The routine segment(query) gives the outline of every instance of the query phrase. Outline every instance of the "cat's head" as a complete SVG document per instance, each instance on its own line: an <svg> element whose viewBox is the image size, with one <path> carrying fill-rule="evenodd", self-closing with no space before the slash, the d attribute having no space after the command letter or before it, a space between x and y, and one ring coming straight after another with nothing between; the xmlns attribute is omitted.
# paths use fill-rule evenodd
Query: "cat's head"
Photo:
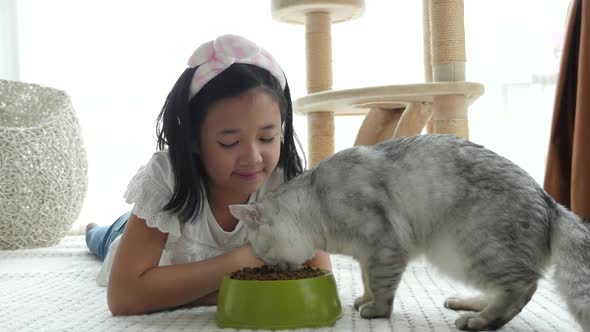
<svg viewBox="0 0 590 332"><path fill-rule="evenodd" d="M246 223L248 230L248 239L253 249L254 254L268 265L273 265L282 270L287 270L292 271L300 268L303 263L312 258L315 252L311 239L302 232L301 226L289 211L280 208L275 204L269 201L263 201L265 202L245 205L230 205L230 211L233 216Z"/></svg>

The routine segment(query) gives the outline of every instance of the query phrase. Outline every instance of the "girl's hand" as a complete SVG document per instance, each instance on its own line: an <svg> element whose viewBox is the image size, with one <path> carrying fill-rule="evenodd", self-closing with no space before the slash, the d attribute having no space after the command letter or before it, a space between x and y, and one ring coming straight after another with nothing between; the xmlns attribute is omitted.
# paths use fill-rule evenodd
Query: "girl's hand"
<svg viewBox="0 0 590 332"><path fill-rule="evenodd" d="M253 252L251 245L248 243L244 245L233 250L229 254L233 255L234 259L234 265L245 267L260 267L266 263L256 257ZM315 267L331 271L332 270L330 257L328 253L321 251L317 251L315 256L310 260L304 263L305 266Z"/></svg>
<svg viewBox="0 0 590 332"><path fill-rule="evenodd" d="M232 256L233 265L239 267L239 269L246 267L259 267L265 264L264 262L256 257L254 254L250 244L245 244L225 254ZM189 303L190 306L207 306L216 305L218 296L218 290L203 297Z"/></svg>
<svg viewBox="0 0 590 332"><path fill-rule="evenodd" d="M235 249L230 252L233 257L236 266L247 267L259 267L265 264L264 262L256 257L253 252L251 245L249 243Z"/></svg>
<svg viewBox="0 0 590 332"><path fill-rule="evenodd" d="M310 260L305 263L306 266L314 267L323 269L331 271L332 269L330 256L328 253L321 251L317 251L314 257Z"/></svg>

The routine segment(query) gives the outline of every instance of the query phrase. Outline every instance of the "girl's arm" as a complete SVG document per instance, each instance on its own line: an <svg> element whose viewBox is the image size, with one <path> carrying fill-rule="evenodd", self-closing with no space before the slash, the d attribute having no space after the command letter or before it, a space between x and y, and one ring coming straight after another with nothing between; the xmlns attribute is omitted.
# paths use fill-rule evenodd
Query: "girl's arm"
<svg viewBox="0 0 590 332"><path fill-rule="evenodd" d="M218 291L215 291L211 293L188 304L191 306L209 306L216 305L217 303L218 295Z"/></svg>
<svg viewBox="0 0 590 332"><path fill-rule="evenodd" d="M114 315L120 315L143 314L184 305L193 302L198 303L198 299L203 298L203 302L209 303L219 287L223 276L246 266L252 267L260 266L264 263L255 257L249 245L245 245L231 251L210 259L191 263L165 266L158 266L168 235L155 228L148 227L144 220L132 214L127 224L114 259L108 283L107 298L109 308ZM209 293L211 298L205 298Z"/></svg>

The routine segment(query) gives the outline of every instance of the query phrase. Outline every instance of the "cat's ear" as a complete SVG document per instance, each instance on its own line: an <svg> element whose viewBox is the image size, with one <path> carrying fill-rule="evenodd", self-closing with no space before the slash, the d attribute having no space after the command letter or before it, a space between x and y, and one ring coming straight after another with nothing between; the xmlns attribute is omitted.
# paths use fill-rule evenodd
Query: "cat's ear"
<svg viewBox="0 0 590 332"><path fill-rule="evenodd" d="M251 224L260 225L261 221L260 212L257 206L252 204L239 204L237 205L229 205L230 213L235 217L240 220Z"/></svg>

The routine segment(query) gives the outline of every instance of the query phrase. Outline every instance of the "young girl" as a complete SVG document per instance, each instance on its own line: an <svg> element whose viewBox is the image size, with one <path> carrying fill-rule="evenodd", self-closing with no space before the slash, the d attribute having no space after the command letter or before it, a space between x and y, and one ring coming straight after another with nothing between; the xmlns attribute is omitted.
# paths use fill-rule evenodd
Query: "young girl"
<svg viewBox="0 0 590 332"><path fill-rule="evenodd" d="M142 314L184 305L215 305L222 277L240 268L260 266L264 263L255 257L246 238L246 227L229 213L229 205L256 201L273 188L301 173L303 168L295 144L296 136L293 130L290 93L284 73L270 54L247 39L232 35L224 35L199 47L190 58L186 69L170 92L159 116L157 130L158 150L131 181L125 194L126 202L134 205L132 211L122 216L111 226L88 225L86 237L89 249L105 262L97 278L99 284L108 286L108 307L114 315ZM327 269L331 268L329 256L319 251L307 265Z"/></svg>

